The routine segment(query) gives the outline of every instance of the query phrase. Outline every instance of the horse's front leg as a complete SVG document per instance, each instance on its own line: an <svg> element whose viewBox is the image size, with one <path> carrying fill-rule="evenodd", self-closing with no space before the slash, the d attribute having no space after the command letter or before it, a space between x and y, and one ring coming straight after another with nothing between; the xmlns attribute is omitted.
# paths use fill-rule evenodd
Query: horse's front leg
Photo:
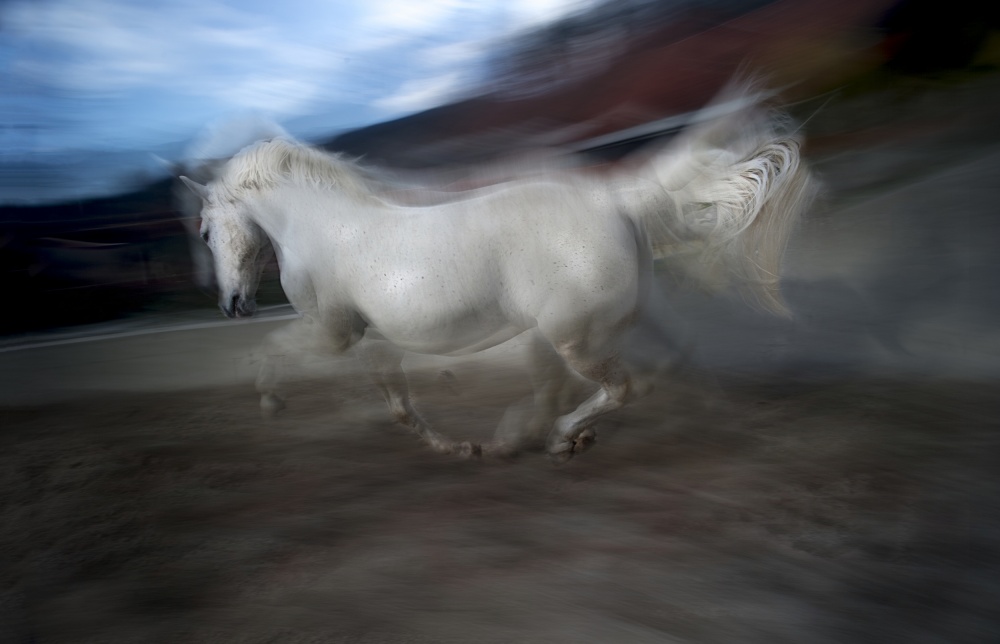
<svg viewBox="0 0 1000 644"><path fill-rule="evenodd" d="M308 316L294 321L269 333L259 349L260 367L256 383L262 414L266 417L271 417L286 407L282 383L285 379L290 356L300 357L306 353L335 353L317 321Z"/></svg>
<svg viewBox="0 0 1000 644"><path fill-rule="evenodd" d="M386 401L394 420L412 430L435 451L446 454L457 454L464 457L477 456L481 453L480 446L465 442L456 442L434 431L428 422L420 416L410 403L408 385L405 374L401 367L404 352L379 336L371 337L367 335L356 346L357 354Z"/></svg>
<svg viewBox="0 0 1000 644"><path fill-rule="evenodd" d="M292 358L300 360L307 355L331 357L341 356L358 343L365 334L365 324L357 314L346 308L331 308L321 315L306 314L301 318L268 334L259 351L261 364L257 380L257 385L262 413L268 418L285 408L285 398L280 386L287 376L288 366Z"/></svg>

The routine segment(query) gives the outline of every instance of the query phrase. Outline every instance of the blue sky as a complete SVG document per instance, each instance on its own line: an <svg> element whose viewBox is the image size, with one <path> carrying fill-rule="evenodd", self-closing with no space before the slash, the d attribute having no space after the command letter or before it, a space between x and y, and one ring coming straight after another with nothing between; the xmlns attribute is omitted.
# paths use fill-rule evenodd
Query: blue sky
<svg viewBox="0 0 1000 644"><path fill-rule="evenodd" d="M0 165L64 165L64 172L38 189L7 176L0 184L0 201L37 199L40 189L51 195L107 192L127 164L125 152L152 151L171 153L208 123L249 113L278 120L299 136L309 138L401 116L458 98L479 82L484 57L500 40L586 6L579 0L372 0L360 1L276 0L15 0L0 4ZM109 166L97 181L97 165L81 161L87 153L106 159Z"/></svg>

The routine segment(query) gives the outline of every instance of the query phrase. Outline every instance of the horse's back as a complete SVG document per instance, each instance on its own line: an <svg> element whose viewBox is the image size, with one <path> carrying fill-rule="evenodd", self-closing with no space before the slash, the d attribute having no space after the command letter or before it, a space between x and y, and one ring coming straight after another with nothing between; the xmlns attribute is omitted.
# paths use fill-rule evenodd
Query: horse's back
<svg viewBox="0 0 1000 644"><path fill-rule="evenodd" d="M642 241L630 219L616 212L608 192L585 181L541 182L523 186L507 195L494 195L494 208L498 211L494 232L497 241L498 263L505 293L515 311L528 312L538 321L585 315L617 320L634 309L641 288L639 264L643 256Z"/></svg>

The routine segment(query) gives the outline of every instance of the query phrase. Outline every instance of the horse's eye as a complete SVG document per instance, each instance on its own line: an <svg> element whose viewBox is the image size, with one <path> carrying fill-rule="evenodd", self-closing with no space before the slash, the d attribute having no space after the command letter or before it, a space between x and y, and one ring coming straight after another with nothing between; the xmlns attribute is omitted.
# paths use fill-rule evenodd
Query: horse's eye
<svg viewBox="0 0 1000 644"><path fill-rule="evenodd" d="M201 232L201 237L205 243L208 243L209 239L209 232L206 230Z"/></svg>

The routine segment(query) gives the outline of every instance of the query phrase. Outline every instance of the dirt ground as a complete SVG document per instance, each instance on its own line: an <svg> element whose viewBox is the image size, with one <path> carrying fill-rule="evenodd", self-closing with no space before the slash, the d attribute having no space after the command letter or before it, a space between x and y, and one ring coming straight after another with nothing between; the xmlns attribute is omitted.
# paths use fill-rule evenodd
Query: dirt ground
<svg viewBox="0 0 1000 644"><path fill-rule="evenodd" d="M439 457L389 422L370 385L353 377L298 383L288 415L270 423L259 419L253 394L242 386L162 394L131 394L4 411L2 553L4 642L856 642L950 642L991 640L1000 630L997 602L1000 579L1000 475L996 463L1000 398L989 384L860 380L795 386L786 381L729 380L691 374L658 382L658 392L603 423L597 447L565 466L553 467L542 454L526 454L514 462L463 462ZM482 439L524 387L519 373L486 370L457 394L444 390L434 372L415 374L415 390L432 420L456 434Z"/></svg>
<svg viewBox="0 0 1000 644"><path fill-rule="evenodd" d="M994 113L1000 77L855 101L818 113L809 126L817 135L815 166L826 186L825 208L808 219L789 253L787 291L795 320L768 320L717 299L665 290L653 312L672 329L643 326L630 357L655 367L669 346L692 349L685 369L657 377L653 394L600 422L596 447L563 467L538 453L506 461L465 462L436 455L389 421L384 404L366 378L341 366L294 383L289 408L274 422L260 419L247 353L271 323L217 328L198 320L181 330L38 339L0 347L0 641L33 644L91 642L338 642L363 644L693 642L987 642L1000 637L1000 331L1000 281L997 266L1000 135ZM464 365L454 382L428 366L410 369L417 405L445 434L483 441L527 390L525 374L506 361Z"/></svg>

